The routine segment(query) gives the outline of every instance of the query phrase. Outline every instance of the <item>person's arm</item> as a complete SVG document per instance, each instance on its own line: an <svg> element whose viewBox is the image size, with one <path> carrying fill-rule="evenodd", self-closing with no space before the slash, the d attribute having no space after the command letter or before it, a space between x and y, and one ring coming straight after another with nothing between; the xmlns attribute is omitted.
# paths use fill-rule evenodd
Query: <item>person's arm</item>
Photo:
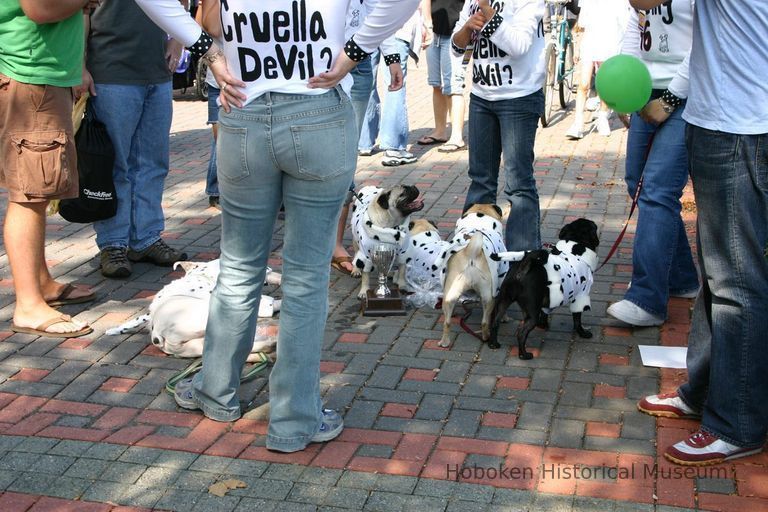
<svg viewBox="0 0 768 512"><path fill-rule="evenodd" d="M362 26L346 44L337 57L332 69L310 78L308 88L333 88L362 60L372 53L385 39L393 34L404 25L416 10L420 0L379 0L373 10L366 17Z"/></svg>
<svg viewBox="0 0 768 512"><path fill-rule="evenodd" d="M84 9L90 9L96 7L101 2L96 0L19 0L20 7L24 13L29 19L38 24L54 23L68 18L80 11Z"/></svg>
<svg viewBox="0 0 768 512"><path fill-rule="evenodd" d="M529 0L513 14L504 16L493 9L487 0L480 0L479 4L484 16L487 20L486 24L481 30L482 35L491 41L499 48L512 57L520 57L529 51L536 35L540 15L544 10L544 0Z"/></svg>
<svg viewBox="0 0 768 512"><path fill-rule="evenodd" d="M639 25L639 17L637 11L633 10L630 14L629 18L622 42L621 54L630 55L639 58L641 57L640 47L641 31Z"/></svg>
<svg viewBox="0 0 768 512"><path fill-rule="evenodd" d="M229 112L231 105L241 106L247 96L239 89L245 87L245 83L230 73L222 51L217 45L213 43L211 38L192 18L177 0L135 0L137 4L157 26L161 28L173 38L180 42L192 52L205 52L204 57L217 82L221 87L220 102L225 111ZM214 5L219 2L209 2Z"/></svg>
<svg viewBox="0 0 768 512"><path fill-rule="evenodd" d="M637 9L643 9L647 10L660 5L666 0L628 0L631 6Z"/></svg>
<svg viewBox="0 0 768 512"><path fill-rule="evenodd" d="M487 21L481 10L470 16L470 9L473 2L470 0L466 0L453 31L451 42L453 52L458 55L464 54L464 49L472 42L473 33L481 30Z"/></svg>
<svg viewBox="0 0 768 512"><path fill-rule="evenodd" d="M215 38L221 38L220 0L206 0L203 2L202 17L202 22L201 24L206 31Z"/></svg>
<svg viewBox="0 0 768 512"><path fill-rule="evenodd" d="M82 78L82 82L80 85L73 88L73 93L77 101L83 94L88 93L92 96L96 96L95 84L93 80L92 76L86 67L87 54L88 48L88 42L90 31L90 15L83 16L84 32L84 38L85 40L83 57Z"/></svg>
<svg viewBox="0 0 768 512"><path fill-rule="evenodd" d="M431 0L422 0L421 7L423 26L422 48L425 48L431 44L433 37L433 24L431 10Z"/></svg>

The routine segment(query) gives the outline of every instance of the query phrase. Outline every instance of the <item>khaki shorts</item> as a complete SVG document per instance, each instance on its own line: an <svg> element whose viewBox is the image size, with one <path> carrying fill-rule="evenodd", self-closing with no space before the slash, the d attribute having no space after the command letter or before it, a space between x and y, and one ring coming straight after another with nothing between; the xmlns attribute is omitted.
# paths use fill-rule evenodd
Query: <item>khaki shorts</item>
<svg viewBox="0 0 768 512"><path fill-rule="evenodd" d="M20 83L0 73L0 186L8 190L9 201L18 203L43 202L52 199L74 198L78 196L78 178L76 153L73 136L72 114L73 100L71 88Z"/></svg>

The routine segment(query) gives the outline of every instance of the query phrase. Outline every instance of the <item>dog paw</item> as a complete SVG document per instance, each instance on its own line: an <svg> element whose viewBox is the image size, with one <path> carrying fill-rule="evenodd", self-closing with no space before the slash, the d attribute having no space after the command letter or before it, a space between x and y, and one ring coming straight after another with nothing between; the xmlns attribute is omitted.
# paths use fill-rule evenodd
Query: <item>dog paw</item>
<svg viewBox="0 0 768 512"><path fill-rule="evenodd" d="M578 335L582 338L583 338L587 339L592 338L593 334L592 332L586 329L582 328L578 328L577 331Z"/></svg>
<svg viewBox="0 0 768 512"><path fill-rule="evenodd" d="M358 292L357 297L360 299L365 299L367 295L367 294L365 290L362 290Z"/></svg>
<svg viewBox="0 0 768 512"><path fill-rule="evenodd" d="M450 340L441 339L438 343L438 346L444 348L446 348L450 346L451 344Z"/></svg>
<svg viewBox="0 0 768 512"><path fill-rule="evenodd" d="M362 276L362 272L359 269L355 268L356 269L352 270L351 274L350 274L352 277L359 278Z"/></svg>
<svg viewBox="0 0 768 512"><path fill-rule="evenodd" d="M532 353L525 351L519 353L519 359L524 360L529 360L533 358L533 357Z"/></svg>
<svg viewBox="0 0 768 512"><path fill-rule="evenodd" d="M492 349L496 349L500 348L500 344L498 342L489 340L488 342L487 340L488 347Z"/></svg>

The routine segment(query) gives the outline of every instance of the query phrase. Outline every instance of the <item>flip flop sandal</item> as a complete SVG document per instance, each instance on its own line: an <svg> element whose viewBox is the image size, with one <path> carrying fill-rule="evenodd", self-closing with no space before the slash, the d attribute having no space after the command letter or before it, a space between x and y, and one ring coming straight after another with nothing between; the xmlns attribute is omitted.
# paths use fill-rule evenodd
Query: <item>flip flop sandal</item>
<svg viewBox="0 0 768 512"><path fill-rule="evenodd" d="M352 264L352 258L348 256L342 256L340 257L333 257L331 261L331 267L336 270L346 275L351 275L352 271L345 268L341 263L350 263L350 267Z"/></svg>
<svg viewBox="0 0 768 512"><path fill-rule="evenodd" d="M68 332L58 332L48 331L48 328L59 323L74 323L70 315L59 315L48 320L42 323L35 328L17 326L12 323L10 328L11 332L55 338L71 338L83 336L93 332L93 328L87 325L76 331Z"/></svg>
<svg viewBox="0 0 768 512"><path fill-rule="evenodd" d="M172 395L175 393L175 388L177 383L192 376L200 371L203 366L203 360L200 358L194 361L185 369L169 378L166 383L165 388L168 393ZM258 374L268 366L269 362L268 356L261 352L253 354L258 357L258 361L254 363L249 367L245 367L240 378L241 383L247 382L254 379Z"/></svg>
<svg viewBox="0 0 768 512"><path fill-rule="evenodd" d="M448 141L446 140L448 139L439 139L435 137L431 136L425 136L417 140L417 144L422 145L427 145L442 144Z"/></svg>
<svg viewBox="0 0 768 512"><path fill-rule="evenodd" d="M66 285L59 295L55 298L45 303L52 307L57 307L72 304L76 304L88 302L95 300L95 293L91 293L87 295L76 297L70 297L71 293L78 289L72 284L66 284Z"/></svg>
<svg viewBox="0 0 768 512"><path fill-rule="evenodd" d="M450 144L445 144L439 148L438 147L438 152L446 153L450 153L465 150L466 148L466 144L460 146L452 143Z"/></svg>

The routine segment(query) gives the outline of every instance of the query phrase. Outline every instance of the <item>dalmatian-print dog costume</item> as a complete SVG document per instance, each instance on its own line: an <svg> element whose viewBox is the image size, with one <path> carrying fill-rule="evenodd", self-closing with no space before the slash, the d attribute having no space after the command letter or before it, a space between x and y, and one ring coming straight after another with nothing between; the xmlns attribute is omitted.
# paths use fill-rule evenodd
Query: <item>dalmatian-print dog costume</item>
<svg viewBox="0 0 768 512"><path fill-rule="evenodd" d="M397 264L403 264L402 253L409 239L409 233L408 229L409 217L405 217L403 223L393 228L384 228L374 225L370 218L368 211L371 204L384 189L372 186L367 186L362 188L357 195L352 207L353 211L351 227L353 237L358 241L357 250L353 259L353 266L364 272L372 272L374 267L373 262L373 252L378 244L388 244L395 245L397 250Z"/></svg>
<svg viewBox="0 0 768 512"><path fill-rule="evenodd" d="M545 265L547 273L550 296L550 306L543 311L548 314L558 306L568 304L571 312L576 313L591 310L590 290L593 283L593 273L597 266L597 254L583 245L573 241L559 240L554 249L552 249Z"/></svg>
<svg viewBox="0 0 768 512"><path fill-rule="evenodd" d="M548 315L557 307L568 304L571 313L580 313L591 309L590 290L593 283L593 273L597 266L597 254L592 250L574 241L564 240L559 240L551 251L544 266L547 276L550 299L548 308L541 308ZM522 251L511 251L493 256L496 258L508 261L521 261L526 253Z"/></svg>
<svg viewBox="0 0 768 512"><path fill-rule="evenodd" d="M410 240L401 250L400 259L406 263L406 282L415 292L442 289L440 280L433 267L438 258L449 248L450 242L442 240L437 230L430 230L410 236Z"/></svg>
<svg viewBox="0 0 768 512"><path fill-rule="evenodd" d="M432 267L431 277L440 279L441 286L444 288L447 262L451 256L465 247L469 242L473 235L479 232L483 234L483 251L491 273L494 296L498 294L500 286L509 268L509 261L500 261L490 258L492 254L506 251L503 235L503 225L501 221L483 213L469 213L457 220L456 229L445 250L440 254Z"/></svg>

